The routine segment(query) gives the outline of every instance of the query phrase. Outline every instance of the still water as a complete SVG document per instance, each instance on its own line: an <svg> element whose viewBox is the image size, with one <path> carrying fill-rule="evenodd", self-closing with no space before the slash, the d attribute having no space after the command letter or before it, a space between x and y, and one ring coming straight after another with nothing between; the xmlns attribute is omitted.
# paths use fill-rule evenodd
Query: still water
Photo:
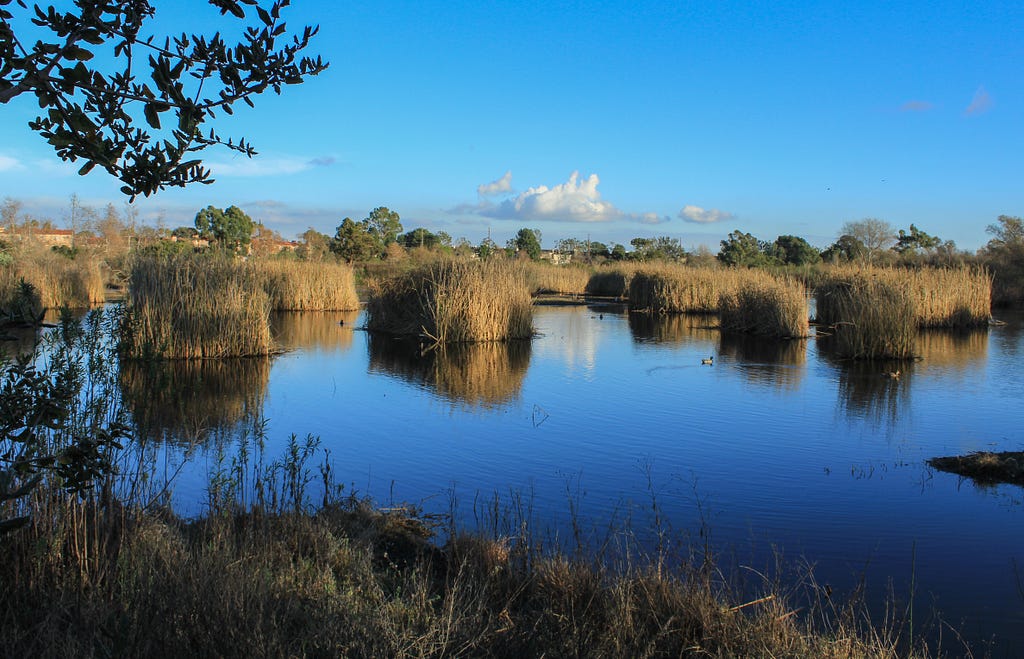
<svg viewBox="0 0 1024 659"><path fill-rule="evenodd" d="M554 534L567 535L572 517L598 534L610 519L628 520L641 536L652 528L652 500L657 502L658 520L676 541L714 544L724 563L748 575L765 570L779 553L792 568L812 566L817 582L848 594L863 580L871 602L914 600L918 629L936 613L976 647L995 637L995 656L1024 654L1024 489L1009 486L983 488L925 465L928 458L980 450L1024 450L1024 324L1020 315L1004 315L1004 323L979 333L922 333L917 349L922 358L891 379L888 364L851 365L830 357L825 340L775 342L723 336L712 317L649 318L615 307L537 306L534 323L539 335L533 342L478 346L434 355L407 343L362 332L358 314L294 314L275 317L275 336L288 351L270 361L250 360L195 364L162 371L126 368L122 375L126 399L148 438L170 448L196 442L176 483L175 500L184 511L202 511L206 473L234 433L263 417L272 455L292 433L319 435L339 481L378 500L420 503L428 512L447 512L454 498L465 524L474 525L473 500L497 495L528 500L534 522ZM941 627L944 650L959 652L948 627ZM186 451L168 448L173 461L185 461Z"/></svg>

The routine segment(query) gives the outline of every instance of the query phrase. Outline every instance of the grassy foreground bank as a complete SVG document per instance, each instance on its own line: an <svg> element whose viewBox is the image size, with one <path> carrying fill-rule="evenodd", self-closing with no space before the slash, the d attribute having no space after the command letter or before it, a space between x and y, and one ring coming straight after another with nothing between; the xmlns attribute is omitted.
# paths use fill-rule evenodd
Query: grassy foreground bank
<svg viewBox="0 0 1024 659"><path fill-rule="evenodd" d="M194 522L123 507L100 496L83 501L49 499L29 526L0 540L5 559L0 567L0 629L8 656L61 657L125 656L592 657L716 656L721 657L871 657L926 656L910 651L896 628L873 629L858 606L837 607L822 595L807 607L788 602L780 585L766 582L762 595L746 602L735 598L712 567L648 557L620 565L541 549L524 537L496 538L461 534L441 546L430 542L428 525L405 510L380 510L355 497L333 501L312 512L216 512Z"/></svg>

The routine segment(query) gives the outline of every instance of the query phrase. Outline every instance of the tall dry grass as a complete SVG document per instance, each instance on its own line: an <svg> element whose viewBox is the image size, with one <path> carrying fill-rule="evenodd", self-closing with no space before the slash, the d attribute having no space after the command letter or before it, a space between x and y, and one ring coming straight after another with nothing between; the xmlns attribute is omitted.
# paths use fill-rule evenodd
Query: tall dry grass
<svg viewBox="0 0 1024 659"><path fill-rule="evenodd" d="M717 313L721 296L735 293L744 282L770 277L767 273L741 269L709 269L666 264L662 265L648 265L639 270L632 276L629 287L629 306L632 311L644 311L658 313Z"/></svg>
<svg viewBox="0 0 1024 659"><path fill-rule="evenodd" d="M31 284L38 292L42 306L49 309L64 307L75 309L85 309L105 302L105 281L101 260L83 255L73 260L51 252L25 250L14 262L0 267L0 309L18 289L18 281L23 280Z"/></svg>
<svg viewBox="0 0 1024 659"><path fill-rule="evenodd" d="M914 322L921 328L983 326L988 324L991 314L992 276L982 268L963 266L952 268L932 268L928 267L917 269L837 266L821 271L815 283L815 288L829 289L837 283L870 280L881 282L890 288L905 290L913 303ZM830 312L827 305L824 309L819 308L819 320L828 323L833 321L827 316Z"/></svg>
<svg viewBox="0 0 1024 659"><path fill-rule="evenodd" d="M397 335L425 337L438 344L523 339L532 337L532 302L526 272L520 263L497 259L479 262L444 261L417 268L373 283L366 311L368 329Z"/></svg>
<svg viewBox="0 0 1024 659"><path fill-rule="evenodd" d="M582 295L587 292L587 285L591 275L589 269L576 265L556 265L544 262L526 262L526 268L531 290L535 294L547 293L551 294Z"/></svg>
<svg viewBox="0 0 1024 659"><path fill-rule="evenodd" d="M284 311L345 311L359 309L359 301L356 290L353 270L348 264L286 260L264 260L254 262L254 271L269 296L272 309Z"/></svg>
<svg viewBox="0 0 1024 659"><path fill-rule="evenodd" d="M215 255L188 255L140 257L133 265L120 338L121 353L127 358L183 359L269 355L273 350L269 321L270 302L251 265Z"/></svg>
<svg viewBox="0 0 1024 659"><path fill-rule="evenodd" d="M915 301L908 287L892 280L867 274L854 274L819 285L815 292L818 322L828 326L831 335L825 343L841 357L853 359L908 359L913 357L918 328Z"/></svg>
<svg viewBox="0 0 1024 659"><path fill-rule="evenodd" d="M631 281L636 272L641 268L640 264L628 262L619 262L612 264L604 264L596 268L592 273L586 285L586 294L593 296L604 297L624 298L628 297Z"/></svg>
<svg viewBox="0 0 1024 659"><path fill-rule="evenodd" d="M755 281L744 282L734 291L722 293L719 300L720 323L723 330L748 333L777 338L801 338L809 335L809 313L806 289L802 283L791 278L762 277Z"/></svg>

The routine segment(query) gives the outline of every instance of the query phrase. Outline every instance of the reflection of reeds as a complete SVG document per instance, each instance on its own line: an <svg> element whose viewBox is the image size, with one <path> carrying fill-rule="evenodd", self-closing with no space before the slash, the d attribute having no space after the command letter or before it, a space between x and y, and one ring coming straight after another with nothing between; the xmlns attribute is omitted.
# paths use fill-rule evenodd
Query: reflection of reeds
<svg viewBox="0 0 1024 659"><path fill-rule="evenodd" d="M425 336L438 343L457 343L529 338L532 334L532 302L525 272L519 263L494 259L486 262L445 261L431 264L381 280L373 285L367 307L367 329L393 334L409 336Z"/></svg>
<svg viewBox="0 0 1024 659"><path fill-rule="evenodd" d="M370 371L400 376L404 380L428 387L444 398L473 406L497 406L517 398L530 362L531 346L530 341L515 341L441 345L434 349L423 349L417 342L370 334L369 339Z"/></svg>
<svg viewBox="0 0 1024 659"><path fill-rule="evenodd" d="M284 349L348 349L353 341L353 330L359 314L358 310L344 312L276 312L271 315L271 331L277 345Z"/></svg>
<svg viewBox="0 0 1024 659"><path fill-rule="evenodd" d="M986 329L962 330L934 330L922 330L918 336L918 351L922 359L921 368L926 369L936 366L949 367L961 371L969 371L976 367L978 363L983 362L987 354L989 335Z"/></svg>
<svg viewBox="0 0 1024 659"><path fill-rule="evenodd" d="M255 272L269 296L272 309L287 311L323 311L354 310L359 308L352 267L336 263L274 260L262 260L255 263Z"/></svg>
<svg viewBox="0 0 1024 659"><path fill-rule="evenodd" d="M794 389L800 384L806 371L803 367L806 362L807 340L779 340L744 334L730 333L722 333L719 339L718 356L736 365L745 379L754 384L765 384L784 389Z"/></svg>
<svg viewBox="0 0 1024 659"><path fill-rule="evenodd" d="M82 255L74 260L49 252L24 254L12 264L0 266L0 308L5 307L5 302L17 294L20 279L30 283L38 292L43 307L53 309L64 306L77 309L85 309L105 301L105 287L103 274L98 260Z"/></svg>
<svg viewBox="0 0 1024 659"><path fill-rule="evenodd" d="M632 313L627 316L633 340L642 343L677 343L689 340L699 340L708 341L713 338L715 328L707 317L698 315L658 315L639 313Z"/></svg>
<svg viewBox="0 0 1024 659"><path fill-rule="evenodd" d="M888 372L900 368L899 362L884 363L861 361L845 361L839 364L839 397L842 406L850 416L864 418L879 424L883 419L891 424L896 422L908 403L910 378L905 374L898 378L889 377Z"/></svg>
<svg viewBox="0 0 1024 659"><path fill-rule="evenodd" d="M526 265L530 288L533 293L546 293L576 295L585 295L590 274L589 270L582 267L570 265L556 265L538 262L528 262Z"/></svg>
<svg viewBox="0 0 1024 659"><path fill-rule="evenodd" d="M265 355L273 351L269 323L270 304L266 293L259 285L249 265L215 256L189 254L169 257L142 257L134 264L121 337L122 353L129 358L201 358Z"/></svg>
<svg viewBox="0 0 1024 659"><path fill-rule="evenodd" d="M213 432L229 430L257 417L261 409L269 383L270 361L265 357L218 360L182 360L159 362L125 362L121 363L120 382L124 401L131 414L139 437L155 440L189 442Z"/></svg>
<svg viewBox="0 0 1024 659"><path fill-rule="evenodd" d="M661 313L717 313L720 298L737 290L743 282L762 277L770 277L767 273L735 269L708 269L674 265L646 266L635 273L631 279L629 287L629 304L631 310Z"/></svg>
<svg viewBox="0 0 1024 659"><path fill-rule="evenodd" d="M917 332L913 299L906 286L869 275L855 275L822 283L816 290L817 316L820 323L829 325L831 334L827 341L831 349L842 357L856 359L907 359L913 357Z"/></svg>
<svg viewBox="0 0 1024 659"><path fill-rule="evenodd" d="M719 300L720 323L723 330L748 333L777 338L787 338L806 337L809 332L809 315L806 291L802 283L792 278L763 277L755 281L744 282L736 290L722 293Z"/></svg>

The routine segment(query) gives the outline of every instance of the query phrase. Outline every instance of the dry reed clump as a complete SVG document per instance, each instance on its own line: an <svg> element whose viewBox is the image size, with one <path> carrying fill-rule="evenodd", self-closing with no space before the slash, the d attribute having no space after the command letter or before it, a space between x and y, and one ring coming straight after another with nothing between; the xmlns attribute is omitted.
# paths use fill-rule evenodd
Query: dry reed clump
<svg viewBox="0 0 1024 659"><path fill-rule="evenodd" d="M613 265L602 265L592 272L586 286L586 295L605 297L626 298L629 293L631 280L640 267L636 264L630 263L617 263Z"/></svg>
<svg viewBox="0 0 1024 659"><path fill-rule="evenodd" d="M521 264L503 260L490 260L485 262L446 261L428 265L378 281L372 286L366 311L368 329L396 335L421 336L438 343L456 343L524 339L532 336L532 302L525 272Z"/></svg>
<svg viewBox="0 0 1024 659"><path fill-rule="evenodd" d="M263 260L255 263L255 273L269 296L272 309L284 311L345 311L359 309L353 270L349 265L336 263L275 260Z"/></svg>
<svg viewBox="0 0 1024 659"><path fill-rule="evenodd" d="M855 359L909 359L914 356L917 328L914 299L905 283L865 274L833 280L818 287L816 293L818 322L830 326L829 342L840 357Z"/></svg>
<svg viewBox="0 0 1024 659"><path fill-rule="evenodd" d="M914 322L920 328L947 327L958 328L987 325L991 316L992 276L982 268L962 266L954 268L927 268L915 269L836 267L824 270L817 280L815 288L828 289L838 283L870 279L882 282L893 288L905 289L914 305ZM834 321L826 315L830 312L826 305L825 310L819 309L819 320L827 324Z"/></svg>
<svg viewBox="0 0 1024 659"><path fill-rule="evenodd" d="M105 281L99 260L83 256L73 260L51 252L25 253L14 262L0 268L0 307L11 293L17 290L17 284L21 279L32 285L38 293L43 307L49 309L64 307L75 309L89 308L105 301Z"/></svg>
<svg viewBox="0 0 1024 659"><path fill-rule="evenodd" d="M714 269L696 268L679 265L662 265L658 266L647 266L637 271L631 279L629 287L629 306L632 311L644 311L658 313L717 313L720 298L737 290L743 282L770 276L765 273L736 269Z"/></svg>
<svg viewBox="0 0 1024 659"><path fill-rule="evenodd" d="M890 276L908 278L911 289L916 295L915 305L919 327L967 327L987 325L991 316L992 276L982 268L963 266L958 268L927 268L909 271L891 271Z"/></svg>
<svg viewBox="0 0 1024 659"><path fill-rule="evenodd" d="M527 262L526 267L531 289L534 294L541 294L545 293L554 294L579 295L585 294L590 276L590 271L580 266L568 265L557 265L539 262Z"/></svg>
<svg viewBox="0 0 1024 659"><path fill-rule="evenodd" d="M133 359L173 359L212 358L266 355L273 351L269 321L270 301L249 265L214 255L144 256L134 263L120 336L122 356Z"/></svg>
<svg viewBox="0 0 1024 659"><path fill-rule="evenodd" d="M801 338L809 335L809 314L806 290L803 284L792 278L762 278L757 281L745 282L735 291L723 293L719 300L720 323L723 330L748 333L777 338Z"/></svg>

